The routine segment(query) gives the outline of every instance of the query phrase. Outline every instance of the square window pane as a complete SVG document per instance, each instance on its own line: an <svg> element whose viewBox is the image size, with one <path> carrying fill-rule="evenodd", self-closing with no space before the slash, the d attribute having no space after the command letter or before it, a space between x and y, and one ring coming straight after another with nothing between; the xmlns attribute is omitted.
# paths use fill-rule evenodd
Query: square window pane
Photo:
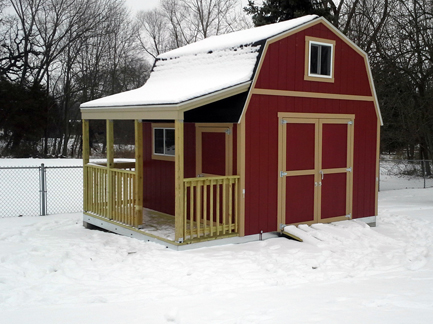
<svg viewBox="0 0 433 324"><path fill-rule="evenodd" d="M319 45L313 44L311 44L310 53L310 73L315 74L319 73L318 72L318 65L319 49Z"/></svg>
<svg viewBox="0 0 433 324"><path fill-rule="evenodd" d="M164 129L160 129L156 128L154 130L154 153L157 154L164 154Z"/></svg>
<svg viewBox="0 0 433 324"><path fill-rule="evenodd" d="M331 72L331 46L321 46L321 63L320 65L321 69L320 74L322 75L326 75L330 76Z"/></svg>
<svg viewBox="0 0 433 324"><path fill-rule="evenodd" d="M165 129L165 154L168 155L174 156L175 154L175 140L174 129Z"/></svg>

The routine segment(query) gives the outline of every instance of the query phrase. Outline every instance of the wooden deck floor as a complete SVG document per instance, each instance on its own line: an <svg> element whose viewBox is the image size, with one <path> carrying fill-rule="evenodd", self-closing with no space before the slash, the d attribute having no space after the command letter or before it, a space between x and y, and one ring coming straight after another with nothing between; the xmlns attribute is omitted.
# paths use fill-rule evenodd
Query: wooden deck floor
<svg viewBox="0 0 433 324"><path fill-rule="evenodd" d="M175 237L175 217L167 214L162 213L147 209L143 209L143 226L142 230L147 233L166 239L174 241Z"/></svg>

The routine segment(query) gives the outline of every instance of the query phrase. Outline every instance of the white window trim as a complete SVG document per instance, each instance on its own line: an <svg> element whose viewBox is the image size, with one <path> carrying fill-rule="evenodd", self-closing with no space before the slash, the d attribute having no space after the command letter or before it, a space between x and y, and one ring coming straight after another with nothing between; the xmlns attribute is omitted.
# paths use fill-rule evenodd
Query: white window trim
<svg viewBox="0 0 433 324"><path fill-rule="evenodd" d="M305 59L305 69L304 80L309 81L329 82L332 83L334 82L334 76L335 54L335 48L336 44L335 40L318 38L314 37L306 36L306 41L305 52L306 50ZM330 46L331 48L330 73L330 75L315 74L310 72L311 52L311 45L314 44L325 46Z"/></svg>
<svg viewBox="0 0 433 324"><path fill-rule="evenodd" d="M329 78L330 80L333 76L333 62L334 48L333 44L329 43L320 42L316 41L311 41L310 39L309 44L309 53L308 70L308 74L311 78L312 77ZM330 75L325 75L321 74L311 73L310 68L311 70L311 49L312 45L316 45L327 46L331 48L330 67Z"/></svg>
<svg viewBox="0 0 433 324"><path fill-rule="evenodd" d="M174 125L170 124L152 124L152 159L159 160L174 161L176 155L172 155L164 153L156 153L155 150L155 138L156 140L155 134L155 130L158 129L163 129L164 131L164 138L163 142L164 148L164 152L166 152L165 141L165 130L168 130L167 129L175 131Z"/></svg>

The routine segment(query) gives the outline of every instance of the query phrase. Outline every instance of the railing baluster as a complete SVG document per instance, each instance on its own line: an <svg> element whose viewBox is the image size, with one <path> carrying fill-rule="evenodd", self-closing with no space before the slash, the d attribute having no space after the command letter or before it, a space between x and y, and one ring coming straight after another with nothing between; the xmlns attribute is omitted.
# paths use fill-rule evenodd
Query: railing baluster
<svg viewBox="0 0 433 324"><path fill-rule="evenodd" d="M235 203L234 216L235 224L234 231L237 232L239 231L238 222L238 207L239 209L238 200L238 179L234 179L234 195Z"/></svg>
<svg viewBox="0 0 433 324"><path fill-rule="evenodd" d="M115 181L116 185L117 186L113 186L116 188L116 197L118 209L118 215L116 219L118 221L119 221L123 223L127 223L126 220L124 211L123 206L123 201L122 203L123 198L122 181L122 175L117 172L115 171L117 170L111 170L111 171L113 175L113 181Z"/></svg>
<svg viewBox="0 0 433 324"><path fill-rule="evenodd" d="M125 197L124 174L118 174L119 185L120 195L119 194L121 210L122 220L123 223L128 223L128 220L126 216L126 212L124 202Z"/></svg>
<svg viewBox="0 0 433 324"><path fill-rule="evenodd" d="M120 214L119 211L119 183L116 172L114 171L112 171L112 184L114 189L115 189L113 193L112 194L113 198L112 219L116 221L119 221Z"/></svg>
<svg viewBox="0 0 433 324"><path fill-rule="evenodd" d="M203 189L202 187L203 193L203 218L202 216L203 222L203 235L206 236L207 226L208 226L207 215L207 195L208 181L206 178L203 182Z"/></svg>
<svg viewBox="0 0 433 324"><path fill-rule="evenodd" d="M215 183L213 179L210 179L210 192L209 196L210 204L209 210L210 226L210 236L213 236L214 230L214 223L213 219L214 213L213 211L214 207L214 185Z"/></svg>
<svg viewBox="0 0 433 324"><path fill-rule="evenodd" d="M190 194L190 239L194 238L193 237L193 232L194 214L194 199L195 193L194 189L195 183L191 183Z"/></svg>
<svg viewBox="0 0 433 324"><path fill-rule="evenodd" d="M184 185L184 206L183 211L184 209L183 222L184 226L183 227L183 236L184 240L186 240L187 234L187 212L188 214L187 203L188 191L189 183L185 182Z"/></svg>
<svg viewBox="0 0 433 324"><path fill-rule="evenodd" d="M217 226L217 235L221 234L220 233L220 226L221 222L220 217L220 184L218 179L216 182L216 185L217 192L216 197L217 195L216 203L216 208L217 220L216 218Z"/></svg>
<svg viewBox="0 0 433 324"><path fill-rule="evenodd" d="M100 185L101 178L100 171L98 168L96 171L96 181L95 185L96 203L96 207L97 205L96 211L97 213L102 215L101 203L100 200L101 200Z"/></svg>
<svg viewBox="0 0 433 324"><path fill-rule="evenodd" d="M201 195L202 181L198 181L196 188L196 218L197 222L196 226L197 230L197 237L199 238L201 235Z"/></svg>
<svg viewBox="0 0 433 324"><path fill-rule="evenodd" d="M222 218L223 222L223 234L226 234L226 230L227 212L227 188L226 179L224 179L222 180L223 196L222 208L223 214Z"/></svg>
<svg viewBox="0 0 433 324"><path fill-rule="evenodd" d="M133 216L131 208L130 199L131 201L131 184L133 183L133 179L131 175L127 175L127 185L128 190L127 192L128 194L126 202L128 213L130 223L131 222L133 221Z"/></svg>
<svg viewBox="0 0 433 324"><path fill-rule="evenodd" d="M232 232L233 216L233 194L232 181L231 179L227 179L228 189L228 214L229 220L228 218L229 229L229 233Z"/></svg>

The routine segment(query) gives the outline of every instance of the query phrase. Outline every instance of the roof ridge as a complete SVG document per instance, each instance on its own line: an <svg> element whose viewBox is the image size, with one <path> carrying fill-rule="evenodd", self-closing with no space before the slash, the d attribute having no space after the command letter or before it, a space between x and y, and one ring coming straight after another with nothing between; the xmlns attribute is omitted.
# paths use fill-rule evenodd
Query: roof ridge
<svg viewBox="0 0 433 324"><path fill-rule="evenodd" d="M276 23L238 31L230 33L212 36L204 39L158 55L157 59L167 59L174 58L186 55L191 55L224 49L233 48L252 44L275 36L297 27L318 18L318 15L307 15L301 17Z"/></svg>

